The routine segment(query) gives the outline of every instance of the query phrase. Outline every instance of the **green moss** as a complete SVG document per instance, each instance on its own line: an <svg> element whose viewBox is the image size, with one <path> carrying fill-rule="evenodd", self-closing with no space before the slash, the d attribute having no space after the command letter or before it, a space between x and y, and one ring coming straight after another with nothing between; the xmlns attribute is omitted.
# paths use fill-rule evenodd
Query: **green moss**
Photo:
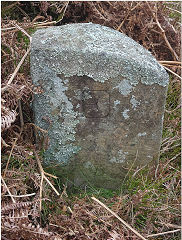
<svg viewBox="0 0 182 240"><path fill-rule="evenodd" d="M24 48L27 48L28 45L29 47L30 41L29 39L23 32L19 31L17 33L17 41L20 43L22 43L22 40L24 44Z"/></svg>
<svg viewBox="0 0 182 240"><path fill-rule="evenodd" d="M10 48L7 48L9 47L2 44L1 47L4 52L8 54L11 54L11 52Z"/></svg>
<svg viewBox="0 0 182 240"><path fill-rule="evenodd" d="M8 164L9 169L13 168L18 169L22 166L22 161L17 157L18 158L12 157L11 157L9 161L9 166ZM4 170L8 161L9 156L7 155L2 155L1 158L2 166L1 164L1 169Z"/></svg>
<svg viewBox="0 0 182 240"><path fill-rule="evenodd" d="M145 212L145 216L144 214L140 214L136 216L136 221L135 225L138 229L146 227L147 214Z"/></svg>

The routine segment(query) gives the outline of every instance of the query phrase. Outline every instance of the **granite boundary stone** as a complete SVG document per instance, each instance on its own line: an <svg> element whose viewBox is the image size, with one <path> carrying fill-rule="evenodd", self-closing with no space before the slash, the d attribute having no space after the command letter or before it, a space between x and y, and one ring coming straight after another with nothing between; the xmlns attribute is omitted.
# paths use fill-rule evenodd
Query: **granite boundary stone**
<svg viewBox="0 0 182 240"><path fill-rule="evenodd" d="M130 38L123 34L110 28L90 23L81 23L77 24L70 24L58 27L50 27L46 29L37 30L33 35L31 54L31 73L34 85L42 89L44 93L35 95L33 106L35 117L35 124L48 131L48 144L44 156L44 166L56 167L59 174L66 177L69 182L82 187L86 185L116 189L120 187L122 181L131 165L136 166L142 166L150 162L154 162L158 160L162 135L163 121L165 102L169 78L165 70L147 50Z"/></svg>

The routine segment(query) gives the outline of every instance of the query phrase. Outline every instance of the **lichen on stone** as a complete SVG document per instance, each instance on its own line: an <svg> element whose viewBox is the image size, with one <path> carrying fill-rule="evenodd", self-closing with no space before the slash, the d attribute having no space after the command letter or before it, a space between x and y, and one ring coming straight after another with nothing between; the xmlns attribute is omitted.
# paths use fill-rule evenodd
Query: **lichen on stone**
<svg viewBox="0 0 182 240"><path fill-rule="evenodd" d="M128 113L130 110L129 109L125 109L122 114L125 119L128 119L129 117Z"/></svg>
<svg viewBox="0 0 182 240"><path fill-rule="evenodd" d="M135 111L136 109L140 104L140 102L136 100L135 96L133 95L132 94L130 101L131 105L132 103L132 107Z"/></svg>
<svg viewBox="0 0 182 240"><path fill-rule="evenodd" d="M58 69L68 77L76 75L81 76L85 75L94 79L95 81L104 82L111 78L123 77L124 81L123 85L119 85L121 93L127 94L131 91L132 87L137 85L140 81L144 84L149 85L156 83L164 87L168 85L168 76L166 72L157 62L149 52L137 43L125 35L110 28L90 23L85 24L79 23L81 24L73 24L57 27L51 27L48 29L41 29L36 32L33 37L34 40L32 45L34 50L38 49L42 49L49 54L48 60L57 58L59 63L52 62L52 68L55 63L55 68ZM41 40L45 42L39 41L41 35Z"/></svg>
<svg viewBox="0 0 182 240"><path fill-rule="evenodd" d="M91 168L95 173L98 169L99 176L105 176L110 170L106 168L110 165L117 166L114 170L119 171L118 164L122 164L126 161L136 157L136 150L139 142L146 140L142 153L138 158L143 160L144 156L152 156L154 152L158 152L162 126L162 117L155 125L154 113L151 106L157 107L162 116L162 111L155 97L160 93L160 97L162 97L161 104L164 104L165 93L168 82L168 76L166 72L149 52L137 43L123 34L110 28L90 23L72 24L44 29L38 30L33 36L31 55L31 72L34 85L42 88L43 93L35 96L34 104L35 122L38 126L48 131L49 145L44 155L44 162L49 164L51 162L65 165L70 163L81 166L83 172L85 167L87 173ZM94 116L97 112L97 108L102 112L101 116ZM104 94L97 95L95 91L106 91ZM75 180L79 182L79 176L75 176ZM108 179L113 177L111 173ZM102 95L102 99L98 98Z"/></svg>

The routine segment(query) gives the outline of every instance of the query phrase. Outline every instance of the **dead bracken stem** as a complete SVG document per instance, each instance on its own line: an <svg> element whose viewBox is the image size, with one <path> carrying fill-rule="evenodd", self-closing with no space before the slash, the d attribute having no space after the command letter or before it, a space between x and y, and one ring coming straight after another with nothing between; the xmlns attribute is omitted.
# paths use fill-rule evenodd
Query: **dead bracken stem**
<svg viewBox="0 0 182 240"><path fill-rule="evenodd" d="M181 77L170 69L163 65L164 68L171 73L176 76L180 79L182 80L182 77Z"/></svg>
<svg viewBox="0 0 182 240"><path fill-rule="evenodd" d="M127 13L125 17L121 23L116 30L119 31L120 31L120 30L122 27L124 23L127 19L129 15L130 13L131 15L131 12L137 8L141 3L142 2L138 2L132 9L133 3L132 1L131 6Z"/></svg>
<svg viewBox="0 0 182 240"><path fill-rule="evenodd" d="M16 202L13 197L9 189L4 180L2 176L1 175L1 179L4 185L7 190L7 191L9 194L9 195L11 198L13 202L13 203L17 203Z"/></svg>
<svg viewBox="0 0 182 240"><path fill-rule="evenodd" d="M157 61L161 64L171 64L169 65L177 64L181 65L182 63L182 62L178 61Z"/></svg>
<svg viewBox="0 0 182 240"><path fill-rule="evenodd" d="M122 223L134 233L139 237L144 240L146 240L146 238L145 238L139 233L134 229L127 223L122 219L114 212L110 209L104 204L96 198L95 197L91 197L92 199L98 203L108 211L114 216Z"/></svg>
<svg viewBox="0 0 182 240"><path fill-rule="evenodd" d="M21 133L23 130L24 123L23 116L22 108L21 104L21 100L19 98L18 102L19 110L20 121L21 127Z"/></svg>
<svg viewBox="0 0 182 240"><path fill-rule="evenodd" d="M26 123L26 125L28 125L33 126L35 130L38 130L44 134L47 134L48 132L48 131L43 129L39 127L33 123Z"/></svg>
<svg viewBox="0 0 182 240"><path fill-rule="evenodd" d="M61 19L59 19L56 23L60 22L60 20L61 22L63 18L67 9L69 2L69 1L65 3L61 10L62 12L63 8L64 8L64 9Z"/></svg>
<svg viewBox="0 0 182 240"><path fill-rule="evenodd" d="M19 195L10 195L13 197L18 198L22 198L36 195L36 193L29 193L31 194ZM3 195L6 196L11 196L9 195Z"/></svg>
<svg viewBox="0 0 182 240"><path fill-rule="evenodd" d="M15 70L11 76L8 82L5 87L4 86L1 90L2 94L9 86L12 82L19 70L25 59L28 55L30 51L30 47L29 47L25 54L17 66Z"/></svg>
<svg viewBox="0 0 182 240"><path fill-rule="evenodd" d="M166 67L171 67L180 68L181 70L181 66L174 65L164 64L162 65Z"/></svg>
<svg viewBox="0 0 182 240"><path fill-rule="evenodd" d="M155 4L156 8L156 12L154 13L151 8L150 4L146 1L147 4L149 9L150 9L151 12L154 18L155 19L158 26L161 32L161 34L163 37L166 43L166 44L171 52L173 56L175 59L175 60L179 60L179 58L175 51L174 50L171 46L167 38L164 30L158 20L157 13L157 7Z"/></svg>
<svg viewBox="0 0 182 240"><path fill-rule="evenodd" d="M19 138L15 138L14 142L11 149L8 159L5 170L4 171L4 178L6 175L6 171L7 171L10 160L13 150L18 139Z"/></svg>
<svg viewBox="0 0 182 240"><path fill-rule="evenodd" d="M132 3L131 1L131 6L127 13L125 17L119 26L118 25L117 31L121 31L120 30L122 27L125 21L128 17L130 13L132 10L133 1ZM139 5L137 3L137 5L135 7ZM139 4L140 4L140 3L139 2ZM133 9L134 9L134 8L133 7Z"/></svg>
<svg viewBox="0 0 182 240"><path fill-rule="evenodd" d="M2 137L1 138L1 144L6 147L10 147L10 145L9 145L4 141Z"/></svg>
<svg viewBox="0 0 182 240"><path fill-rule="evenodd" d="M15 23L15 27L21 31L27 36L29 37L30 43L30 45L32 41L32 37L22 28L16 24Z"/></svg>
<svg viewBox="0 0 182 240"><path fill-rule="evenodd" d="M27 36L28 36L30 41L30 45L26 52L19 63L14 71L5 87L4 86L1 90L2 94L10 85L18 72L25 59L28 55L30 51L31 47L32 37L23 29L16 24L15 27L19 29L21 31Z"/></svg>
<svg viewBox="0 0 182 240"><path fill-rule="evenodd" d="M41 176L40 191L40 212L42 208L42 199L43 183L44 178L47 182L59 197L60 194L59 193L48 179L45 175L52 176L50 177L56 178L57 178L57 177L45 172L46 171L44 171L39 158L38 155L34 149L35 158L36 156L37 163L39 167L39 169Z"/></svg>
<svg viewBox="0 0 182 240"><path fill-rule="evenodd" d="M155 234L148 235L147 238L151 237L155 237L164 235L173 233L181 231L181 229L177 229L175 230L169 231Z"/></svg>

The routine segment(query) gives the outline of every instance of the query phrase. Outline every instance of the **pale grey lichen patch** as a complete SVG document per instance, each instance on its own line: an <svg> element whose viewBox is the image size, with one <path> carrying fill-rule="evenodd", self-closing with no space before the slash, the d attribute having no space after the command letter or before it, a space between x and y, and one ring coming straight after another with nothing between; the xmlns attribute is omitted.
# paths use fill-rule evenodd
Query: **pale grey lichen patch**
<svg viewBox="0 0 182 240"><path fill-rule="evenodd" d="M126 152L121 149L117 152L116 156L113 156L109 161L109 162L114 163L124 163L126 159L126 157L128 154L128 152Z"/></svg>
<svg viewBox="0 0 182 240"><path fill-rule="evenodd" d="M88 161L84 164L85 168L89 169L92 168L90 169L95 170L95 168L93 164L94 163L92 163L89 161Z"/></svg>
<svg viewBox="0 0 182 240"><path fill-rule="evenodd" d="M120 104L120 101L119 100L115 100L114 103L114 109L115 109L118 107L116 106Z"/></svg>
<svg viewBox="0 0 182 240"><path fill-rule="evenodd" d="M152 134L152 139L157 140L158 138L158 134L159 133L155 132L153 133ZM162 132L162 129L161 130Z"/></svg>
<svg viewBox="0 0 182 240"><path fill-rule="evenodd" d="M80 104L77 104L76 108L78 109L80 106Z"/></svg>
<svg viewBox="0 0 182 240"><path fill-rule="evenodd" d="M125 79L123 80L115 87L113 88L117 88L122 95L127 96L131 91L132 93L133 88L131 84L128 80Z"/></svg>
<svg viewBox="0 0 182 240"><path fill-rule="evenodd" d="M129 117L128 113L129 111L129 109L125 109L122 114L124 115L122 116L126 119L130 118Z"/></svg>
<svg viewBox="0 0 182 240"><path fill-rule="evenodd" d="M142 133L138 133L138 137L145 136L148 134L145 132Z"/></svg>
<svg viewBox="0 0 182 240"><path fill-rule="evenodd" d="M130 100L131 105L132 103L132 107L135 111L136 109L140 104L140 102L136 100L134 95L133 94Z"/></svg>
<svg viewBox="0 0 182 240"><path fill-rule="evenodd" d="M57 58L57 62L52 62L52 67L59 68L61 73L63 73L68 77L76 75L79 76L88 76L94 79L95 81L104 82L111 78L122 77L126 80L123 85L119 86L121 93L126 95L131 92L132 86L136 86L140 81L144 84L149 85L156 83L164 87L168 85L168 75L161 65L159 65L152 55L145 49L137 43L123 34L110 28L90 23L80 23L78 24L73 24L56 27L51 27L45 30L45 29L38 30L33 36L33 41L32 46L33 50L42 49L46 52L49 60ZM44 43L40 42L40 38Z"/></svg>
<svg viewBox="0 0 182 240"><path fill-rule="evenodd" d="M118 162L121 163L125 161L126 159L126 155L128 155L128 152L124 152L123 150L119 150L118 153Z"/></svg>
<svg viewBox="0 0 182 240"><path fill-rule="evenodd" d="M113 157L108 161L112 163L117 163L117 161L116 157Z"/></svg>
<svg viewBox="0 0 182 240"><path fill-rule="evenodd" d="M72 155L76 153L80 150L80 147L74 144L75 140L75 132L76 134L75 128L79 122L78 118L79 114L78 112L74 111L72 103L69 100L66 94L67 87L53 71L50 75L49 71L49 76L45 74L43 77L47 78L49 81L49 86L52 86L46 89L44 93L39 96L36 96L37 100L36 103L36 107L34 104L34 111L36 115L36 124L44 129L49 129L48 133L49 143L49 147L45 154L45 163L48 163L50 160L63 163L67 163ZM49 125L48 125L45 119L48 115ZM59 122L59 119L62 119L62 123ZM44 102L44 105L41 104ZM44 87L45 89L46 83Z"/></svg>

